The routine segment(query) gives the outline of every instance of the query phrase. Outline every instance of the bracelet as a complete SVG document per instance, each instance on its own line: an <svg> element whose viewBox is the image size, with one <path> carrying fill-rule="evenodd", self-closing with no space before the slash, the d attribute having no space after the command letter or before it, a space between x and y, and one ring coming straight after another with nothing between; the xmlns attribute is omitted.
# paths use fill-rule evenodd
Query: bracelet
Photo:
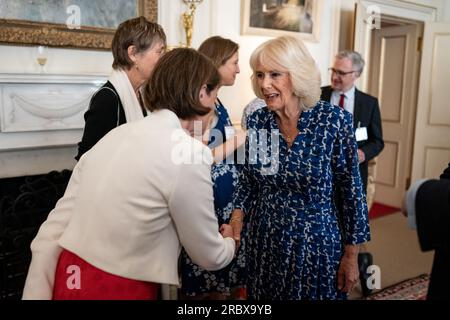
<svg viewBox="0 0 450 320"><path fill-rule="evenodd" d="M237 221L242 223L243 221L243 219L241 218L232 218L228 221L231 223L233 221Z"/></svg>

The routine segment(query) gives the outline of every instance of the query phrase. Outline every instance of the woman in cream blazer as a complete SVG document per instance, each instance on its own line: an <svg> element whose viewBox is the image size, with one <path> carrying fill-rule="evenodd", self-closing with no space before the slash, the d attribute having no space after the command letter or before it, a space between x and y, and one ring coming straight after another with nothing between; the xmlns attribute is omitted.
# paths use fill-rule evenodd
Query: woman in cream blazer
<svg viewBox="0 0 450 320"><path fill-rule="evenodd" d="M235 248L231 226L223 225L219 234L214 210L212 184L210 175L212 159L210 149L192 137L195 128L208 123L217 93L219 74L210 61L202 55L191 49L174 49L160 59L144 92L144 100L151 114L142 120L120 126L109 133L81 158L74 170L65 194L43 224L31 245L32 257L23 295L23 299L49 299L53 298L55 273L58 279L58 262L61 252L68 251L98 269L114 276L146 282L179 285L179 279L177 267L178 257L182 245L193 260L205 269L214 270L223 268L233 259ZM100 293L96 298L104 298Z"/></svg>

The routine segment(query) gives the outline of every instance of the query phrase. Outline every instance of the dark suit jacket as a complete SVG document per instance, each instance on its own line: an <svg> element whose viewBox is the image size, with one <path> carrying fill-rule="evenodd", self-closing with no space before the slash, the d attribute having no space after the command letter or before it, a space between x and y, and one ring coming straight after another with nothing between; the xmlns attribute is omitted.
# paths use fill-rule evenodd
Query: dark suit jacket
<svg viewBox="0 0 450 320"><path fill-rule="evenodd" d="M450 163L448 167L444 172L439 180L429 180L423 183L417 191L415 200L416 220L420 246L423 251L435 250L435 254L428 293L428 299L450 299L450 214Z"/></svg>
<svg viewBox="0 0 450 320"><path fill-rule="evenodd" d="M124 124L126 120L124 109L117 92L113 85L108 80L93 96L91 99L89 108L84 115L85 125L82 140L78 144L78 154L74 159L79 160L82 155L89 150L105 135L110 131L119 125Z"/></svg>
<svg viewBox="0 0 450 320"><path fill-rule="evenodd" d="M354 125L355 131L359 122L361 127L367 127L368 140L358 142L358 148L364 152L365 156L365 161L360 164L360 171L364 186L365 191L367 187L368 171L368 162L379 154L384 149L384 143L382 133L382 124L379 106L377 98L374 97L355 89L354 110L353 118L354 120ZM322 92L321 99L330 102L331 98L332 90L330 86L322 87Z"/></svg>

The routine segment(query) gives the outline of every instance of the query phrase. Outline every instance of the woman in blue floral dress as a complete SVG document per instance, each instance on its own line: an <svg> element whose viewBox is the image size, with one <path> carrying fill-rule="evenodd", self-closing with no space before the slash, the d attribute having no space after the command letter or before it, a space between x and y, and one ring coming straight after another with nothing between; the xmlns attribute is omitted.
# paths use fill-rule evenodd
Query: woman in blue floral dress
<svg viewBox="0 0 450 320"><path fill-rule="evenodd" d="M213 186L215 211L218 221L218 227L224 223L228 223L233 208L232 203L232 196L238 180L237 162L235 158L235 149L245 142L245 132L241 131L237 132L233 127L226 109L219 99L217 100L215 109L216 117L211 129L208 144L212 150L215 160L211 171ZM243 287L245 278L244 246L241 245L234 261L225 269L214 272L207 271L192 262L187 254L183 251L180 259L181 277L181 290L182 298L211 299L239 298L239 289ZM218 69L221 76L221 85L230 86L234 84L236 75L240 72L238 62L238 53L239 45L230 40L216 36L206 39L197 50L210 58ZM223 146L227 146L227 151L223 151Z"/></svg>
<svg viewBox="0 0 450 320"><path fill-rule="evenodd" d="M234 209L230 223L238 233L243 215L249 215L246 256L248 278L247 287L249 299L295 300L300 299L345 299L358 280L358 266L357 261L358 245L370 239L366 202L358 167L357 146L352 127L351 114L320 100L320 75L314 61L301 41L292 37L280 37L264 43L253 52L250 61L253 72L252 84L256 95L265 100L267 106L252 113L247 122L246 163L242 167L234 198ZM333 198L337 184L341 190L345 210L342 217L338 217Z"/></svg>

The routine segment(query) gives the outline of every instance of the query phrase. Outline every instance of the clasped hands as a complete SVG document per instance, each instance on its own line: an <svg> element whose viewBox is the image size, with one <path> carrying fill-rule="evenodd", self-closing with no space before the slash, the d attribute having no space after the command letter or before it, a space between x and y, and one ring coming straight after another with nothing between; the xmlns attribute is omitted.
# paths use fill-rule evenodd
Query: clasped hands
<svg viewBox="0 0 450 320"><path fill-rule="evenodd" d="M219 230L223 237L225 238L229 237L235 240L235 251L236 253L239 248L240 244L240 231L242 228L242 222L230 222L230 224L222 224Z"/></svg>
<svg viewBox="0 0 450 320"><path fill-rule="evenodd" d="M236 249L235 247L236 253L239 248L240 244L241 234L243 224L243 220L244 214L242 210L238 209L237 209L235 210L234 210L228 224L222 224L220 228L220 231L223 237L230 237L234 239L235 241Z"/></svg>

